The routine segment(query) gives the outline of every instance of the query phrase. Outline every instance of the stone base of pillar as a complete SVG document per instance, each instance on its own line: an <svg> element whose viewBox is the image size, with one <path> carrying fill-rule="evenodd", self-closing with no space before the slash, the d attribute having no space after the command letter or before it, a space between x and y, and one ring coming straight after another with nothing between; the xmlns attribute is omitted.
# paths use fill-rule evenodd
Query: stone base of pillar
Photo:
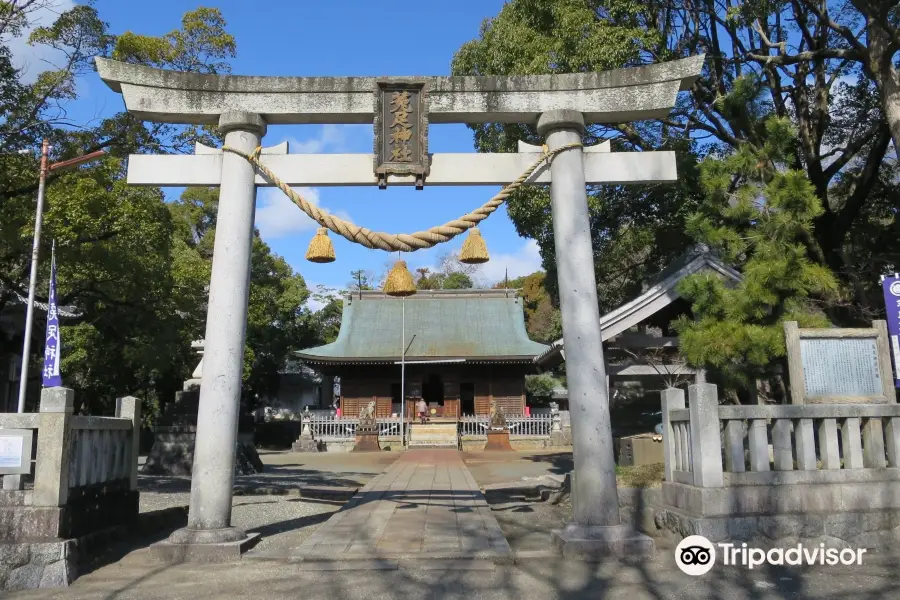
<svg viewBox="0 0 900 600"><path fill-rule="evenodd" d="M320 452L319 444L309 435L302 435L292 444L292 452Z"/></svg>
<svg viewBox="0 0 900 600"><path fill-rule="evenodd" d="M377 452L381 451L377 432L361 432L357 431L355 445L351 452Z"/></svg>
<svg viewBox="0 0 900 600"><path fill-rule="evenodd" d="M186 529L178 530L167 540L150 545L150 555L152 560L162 563L173 564L192 562L221 563L241 560L241 555L251 549L260 539L260 533L245 533L235 528L229 528L225 530L213 530L206 532L193 531ZM212 540L219 536L223 541L199 542L200 538ZM237 536L242 536L237 539L230 539Z"/></svg>
<svg viewBox="0 0 900 600"><path fill-rule="evenodd" d="M510 443L509 432L507 428L502 430L488 430L487 435L487 442L484 448L484 451L513 451Z"/></svg>
<svg viewBox="0 0 900 600"><path fill-rule="evenodd" d="M567 434L561 430L558 431L552 431L550 435L550 445L555 447L562 446L572 446L571 433Z"/></svg>
<svg viewBox="0 0 900 600"><path fill-rule="evenodd" d="M632 558L644 558L655 555L655 544L652 538L638 532L631 525L603 526L584 526L569 522L563 530L556 530L551 533L551 542L565 557L586 560L613 558L625 559Z"/></svg>

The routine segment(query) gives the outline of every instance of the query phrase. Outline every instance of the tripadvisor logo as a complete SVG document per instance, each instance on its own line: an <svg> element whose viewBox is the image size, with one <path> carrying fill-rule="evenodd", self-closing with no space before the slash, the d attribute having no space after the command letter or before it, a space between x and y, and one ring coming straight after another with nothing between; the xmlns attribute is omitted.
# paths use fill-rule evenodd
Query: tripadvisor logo
<svg viewBox="0 0 900 600"><path fill-rule="evenodd" d="M801 544L788 548L774 548L767 551L759 548L750 548L747 543L742 543L739 547L732 543L719 543L714 546L706 537L694 535L686 537L676 547L675 554L676 564L684 573L694 576L702 575L710 571L715 564L717 552L716 545L721 552L722 563L727 566L741 566L751 569L764 565L789 565L793 566L806 565L862 565L862 556L868 549L845 549L827 548L822 542L817 546L805 547Z"/></svg>
<svg viewBox="0 0 900 600"><path fill-rule="evenodd" d="M712 543L706 537L694 535L685 538L676 546L675 555L676 563L683 572L689 575L696 576L703 575L710 571L715 564L716 550Z"/></svg>

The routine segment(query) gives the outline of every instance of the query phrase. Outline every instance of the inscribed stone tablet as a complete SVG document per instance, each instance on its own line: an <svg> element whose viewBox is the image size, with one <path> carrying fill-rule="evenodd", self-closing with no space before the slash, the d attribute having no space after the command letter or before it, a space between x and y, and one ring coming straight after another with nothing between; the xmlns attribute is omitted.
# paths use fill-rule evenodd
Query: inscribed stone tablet
<svg viewBox="0 0 900 600"><path fill-rule="evenodd" d="M20 468L23 462L24 448L24 440L22 436L18 435L0 435L0 468Z"/></svg>
<svg viewBox="0 0 900 600"><path fill-rule="evenodd" d="M883 391L879 367L876 338L801 338L800 343L806 397L840 396L853 397L881 396Z"/></svg>

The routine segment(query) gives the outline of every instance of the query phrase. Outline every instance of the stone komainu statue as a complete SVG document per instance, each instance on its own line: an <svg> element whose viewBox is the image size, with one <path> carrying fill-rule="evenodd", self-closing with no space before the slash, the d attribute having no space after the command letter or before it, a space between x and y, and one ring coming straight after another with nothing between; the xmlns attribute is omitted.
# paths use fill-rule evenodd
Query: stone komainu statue
<svg viewBox="0 0 900 600"><path fill-rule="evenodd" d="M502 408L498 406L495 400L491 399L490 406L490 420L489 427L492 429L507 429L507 423Z"/></svg>
<svg viewBox="0 0 900 600"><path fill-rule="evenodd" d="M376 405L375 401L370 401L365 407L361 409L359 416L359 427L365 429L374 429L376 424L376 413L375 409Z"/></svg>

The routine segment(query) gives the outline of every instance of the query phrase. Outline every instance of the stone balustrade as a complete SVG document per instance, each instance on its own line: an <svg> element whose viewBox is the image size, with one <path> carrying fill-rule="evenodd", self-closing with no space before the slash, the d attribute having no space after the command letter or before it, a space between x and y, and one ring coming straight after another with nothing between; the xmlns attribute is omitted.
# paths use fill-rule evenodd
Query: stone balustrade
<svg viewBox="0 0 900 600"><path fill-rule="evenodd" d="M28 476L6 475L0 495L0 551L9 555L0 559L0 589L66 586L75 578L77 567L77 540L133 521L138 515L137 467L140 421L140 403L136 398L128 397L117 400L116 417L74 416L74 391L66 388L45 388L42 392L39 413L0 414L0 433L5 429L28 429L33 431L36 449L32 469ZM24 485L33 474L33 486Z"/></svg>
<svg viewBox="0 0 900 600"><path fill-rule="evenodd" d="M660 525L684 535L699 534L714 540L750 540L761 536L773 544L779 539L813 538L831 545L900 548L900 430L900 404L828 404L720 406L715 384L689 385L686 405L684 391L670 388L662 393L665 481L663 485L663 508L656 517Z"/></svg>
<svg viewBox="0 0 900 600"><path fill-rule="evenodd" d="M844 482L859 476L848 474L853 471L866 471L866 480L874 476L871 469L900 468L900 404L827 404L719 406L714 385L703 384L689 387L690 408L685 408L684 392L675 388L663 391L663 411L666 457L666 480L701 487L713 487L806 482ZM889 470L879 476L894 478Z"/></svg>

